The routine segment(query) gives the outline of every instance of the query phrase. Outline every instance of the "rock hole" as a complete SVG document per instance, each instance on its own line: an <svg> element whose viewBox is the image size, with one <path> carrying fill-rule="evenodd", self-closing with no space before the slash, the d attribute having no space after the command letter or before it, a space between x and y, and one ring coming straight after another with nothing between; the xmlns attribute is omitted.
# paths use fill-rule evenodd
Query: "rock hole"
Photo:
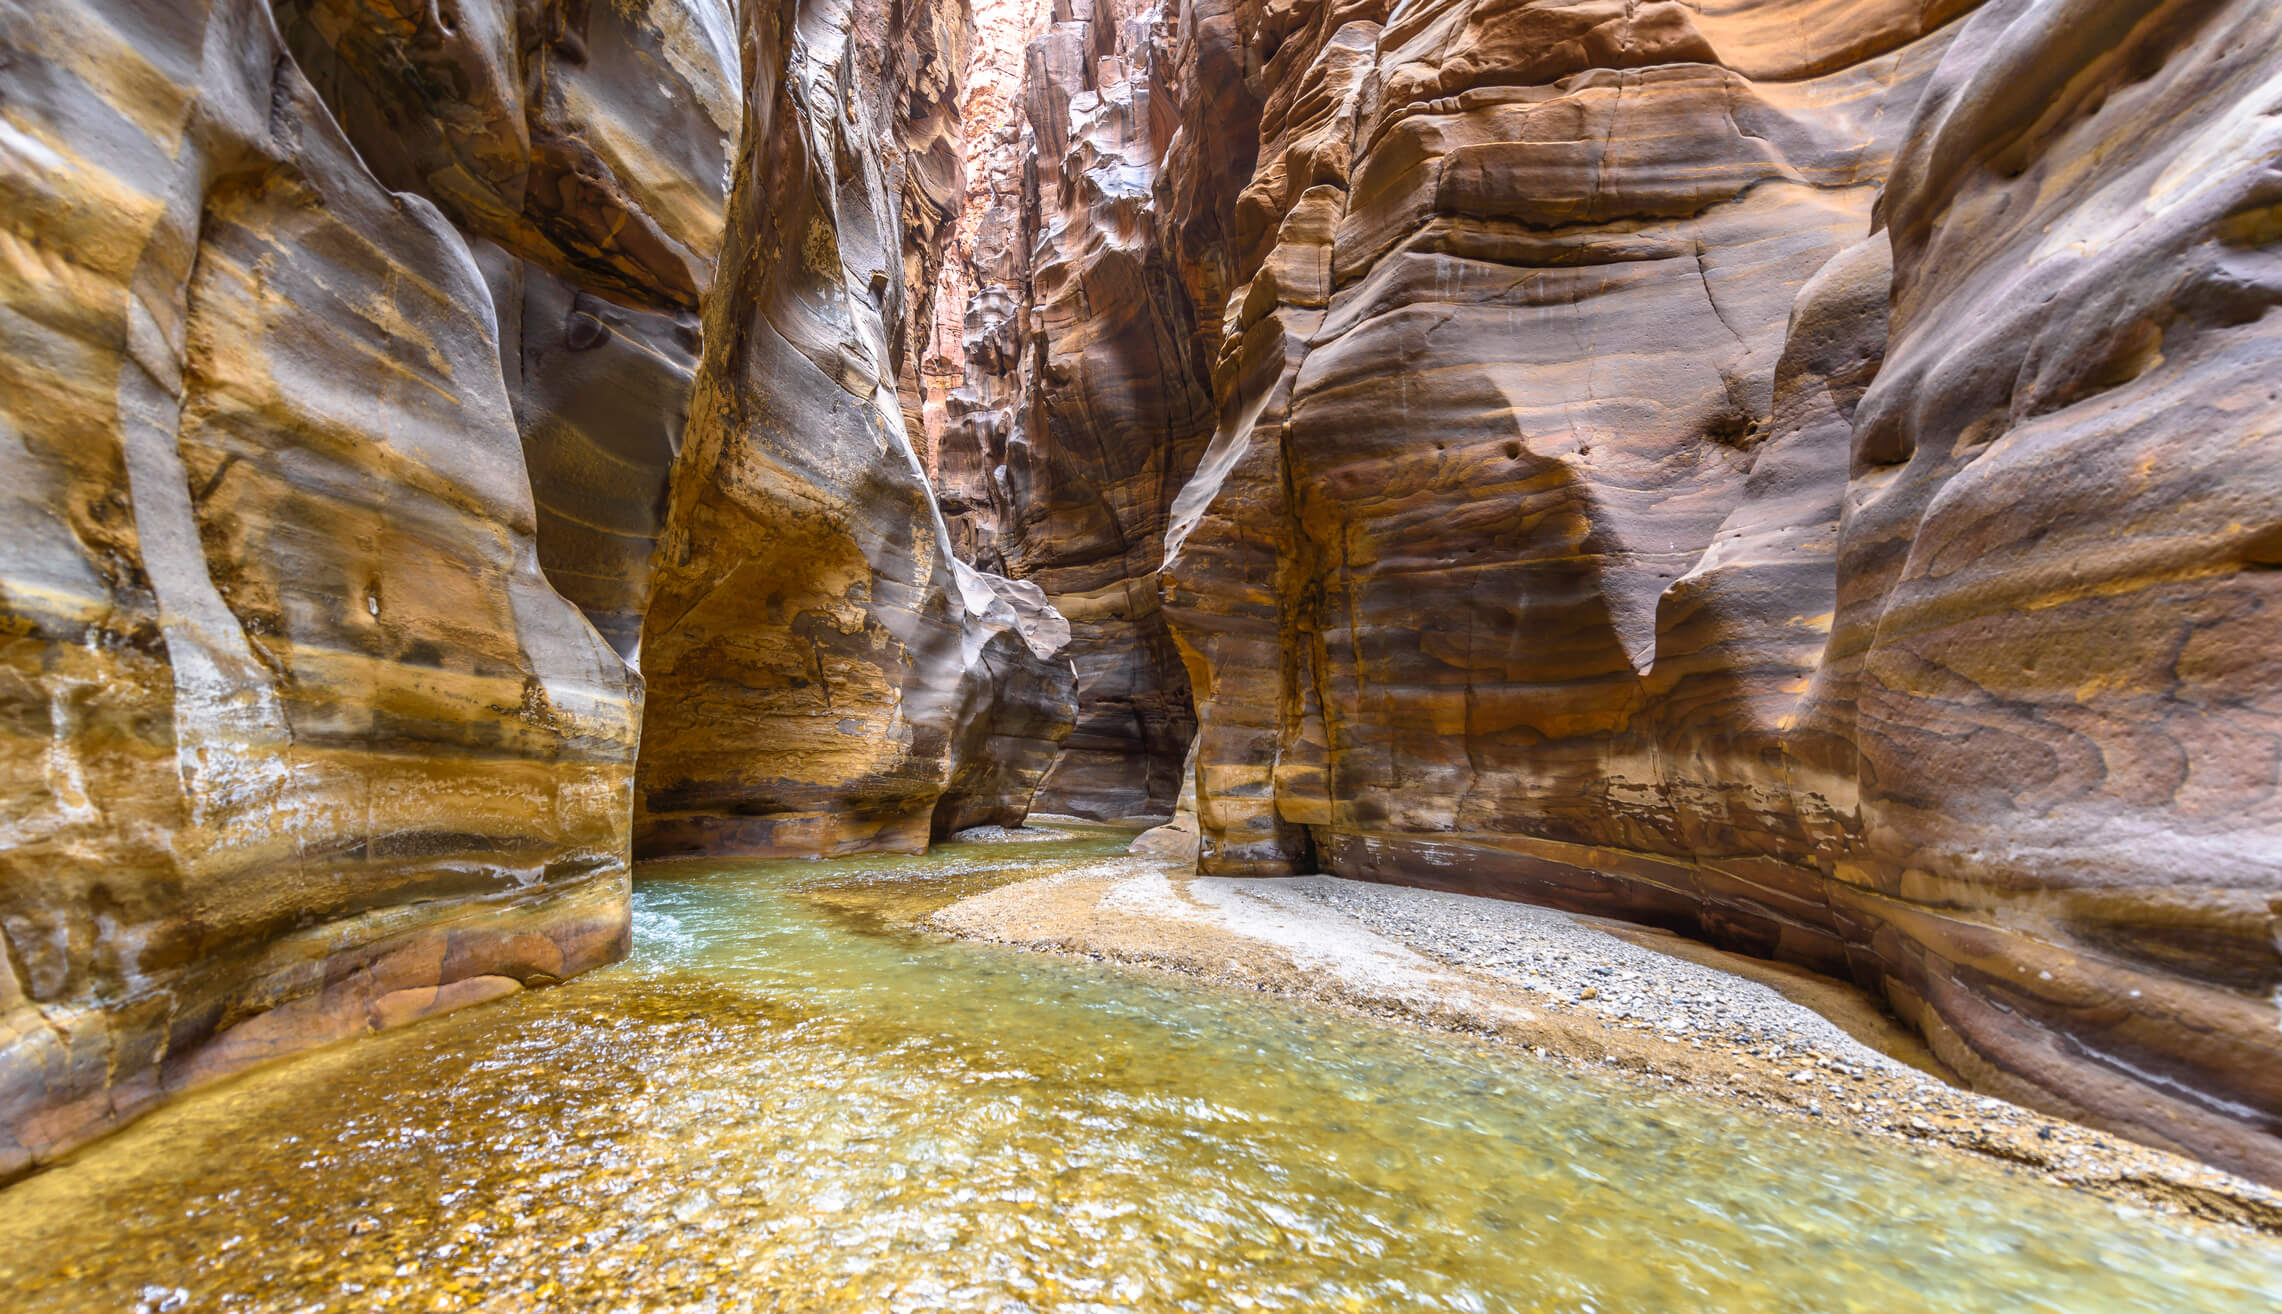
<svg viewBox="0 0 2282 1314"><path fill-rule="evenodd" d="M1759 425L1755 418L1738 410L1729 410L1713 417L1706 426L1706 436L1714 442L1730 447L1747 448L1753 445L1759 436Z"/></svg>

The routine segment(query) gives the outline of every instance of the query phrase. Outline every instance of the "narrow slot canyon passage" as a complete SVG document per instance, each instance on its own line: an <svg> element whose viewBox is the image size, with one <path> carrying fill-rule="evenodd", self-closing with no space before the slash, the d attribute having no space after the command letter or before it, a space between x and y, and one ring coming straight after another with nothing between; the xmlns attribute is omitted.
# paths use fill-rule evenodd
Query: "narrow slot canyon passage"
<svg viewBox="0 0 2282 1314"><path fill-rule="evenodd" d="M2282 325L2282 9L2253 0L4 0L0 8L0 1242L0 1308L81 1312L934 1310L2239 1311L2282 1307Z"/></svg>

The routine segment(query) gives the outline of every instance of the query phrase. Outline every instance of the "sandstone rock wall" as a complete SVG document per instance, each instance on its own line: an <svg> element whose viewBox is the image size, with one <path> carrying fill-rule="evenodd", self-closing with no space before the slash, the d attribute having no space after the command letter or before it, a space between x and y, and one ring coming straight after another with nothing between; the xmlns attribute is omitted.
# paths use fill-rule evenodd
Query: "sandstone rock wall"
<svg viewBox="0 0 2282 1314"><path fill-rule="evenodd" d="M1895 273L1887 360L1856 411L1831 643L1806 713L1852 743L1856 841L1836 862L1835 899L1892 949L1905 1008L1922 999L1929 1031L1997 1086L2027 1085L2141 1134L2274 1181L2282 1177L2282 576L2277 576L2282 397L2282 133L2282 12L2264 3L2001 2L1972 16L1919 106L1884 202Z"/></svg>
<svg viewBox="0 0 2282 1314"><path fill-rule="evenodd" d="M869 91L862 11L844 0L804 0L777 12L747 14L748 72L743 148L685 447L677 464L642 647L649 700L639 771L635 841L640 854L817 855L881 848L916 851L955 826L1018 820L1069 722L1070 668L1057 651L1068 635L1034 586L990 580L957 560L910 441L897 385L911 316L898 192L882 150L881 101Z"/></svg>
<svg viewBox="0 0 2282 1314"><path fill-rule="evenodd" d="M614 958L625 948L628 811L637 714L628 670L541 573L533 502L484 270L436 204L379 184L301 69L267 6L239 0L152 4L0 4L8 137L1 164L7 350L0 353L10 539L0 553L0 615L6 616L4 816L0 816L0 1178L98 1134L174 1091L280 1053L552 980Z"/></svg>
<svg viewBox="0 0 2282 1314"><path fill-rule="evenodd" d="M1028 47L1044 30L1052 12L1049 0L974 0L976 38L968 66L961 115L965 193L935 291L933 328L922 365L921 427L913 432L960 560L999 573L1006 567L997 550L999 507L1006 500L1000 471L1020 387L1020 326L1025 317L1027 257L1020 232L1034 143L1024 114L1023 95Z"/></svg>
<svg viewBox="0 0 2282 1314"><path fill-rule="evenodd" d="M467 235L491 282L505 369L538 509L540 561L557 590L580 607L622 656L633 657L647 593L647 573L699 349L697 310L719 248L741 105L741 67L734 0L547 0L546 4L503 0L278 0L274 7L290 49L366 165L386 187L427 197Z"/></svg>
<svg viewBox="0 0 2282 1314"><path fill-rule="evenodd" d="M1102 1L1059 6L1027 50L1017 164L997 178L970 252L965 386L949 395L934 464L967 553L1037 585L1071 622L1080 706L1078 724L1040 790L1040 807L1094 817L1161 816L1171 811L1193 725L1186 676L1163 622L1156 578L1171 501L1203 450L1212 422L1206 355L1200 350L1177 267L1158 238L1157 180L1169 130L1162 93L1173 22L1163 9Z"/></svg>
<svg viewBox="0 0 2282 1314"><path fill-rule="evenodd" d="M2277 17L2261 3L2083 0L1317 3L1185 5L1170 23L1152 240L1210 346L1215 432L1170 518L1162 595L1197 702L1194 782L1204 870L1335 872L1540 900L1673 926L1879 987L1970 1079L2271 1180L2282 1179L2281 858L2275 839L2273 514L2264 469L2281 357L2264 313L2274 284ZM1099 300L1073 301L1048 344L1068 351L1133 316Z"/></svg>
<svg viewBox="0 0 2282 1314"><path fill-rule="evenodd" d="M904 440L894 386L961 193L952 143L966 20L958 5L739 5L733 0L214 0L37 4L0 1L0 305L0 418L12 534L0 547L0 754L0 1181L64 1151L184 1088L300 1048L557 980L624 952L638 734L669 764L706 751L809 778L873 840L923 845L930 829L1018 820L1071 717L1065 627L1035 590L956 566ZM753 689L812 682L828 728L868 715L892 768L847 779L803 758L812 724L750 713ZM753 630L707 649L707 587L691 571L730 574ZM835 574L770 542L777 524L729 510L790 505ZM747 412L803 419L790 455L749 484L775 431L726 428ZM748 849L736 824L709 831L683 808L664 848ZM700 331L727 232L738 302L716 312L718 351ZM664 730L641 726L645 621L657 647ZM853 608L876 621L825 671L826 627ZM681 435L702 359L714 383L688 460ZM763 358L747 346L776 322L811 351ZM842 591L812 616L784 598L820 587ZM753 218L770 204L804 220L786 234ZM674 543L662 590L651 576L659 538ZM819 378L842 392L804 417ZM862 542L834 543L819 506ZM862 706L883 678L891 706Z"/></svg>

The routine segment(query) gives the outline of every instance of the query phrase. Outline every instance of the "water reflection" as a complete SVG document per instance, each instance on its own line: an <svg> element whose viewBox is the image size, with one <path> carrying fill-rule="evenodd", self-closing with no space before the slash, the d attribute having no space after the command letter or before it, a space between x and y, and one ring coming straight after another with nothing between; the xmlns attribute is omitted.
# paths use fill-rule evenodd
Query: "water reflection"
<svg viewBox="0 0 2282 1314"><path fill-rule="evenodd" d="M636 958L585 979L261 1073L164 1111L63 1168L0 1195L0 1286L13 1310L221 1309L1162 1310L2249 1310L2282 1305L2282 1247L2173 1230L1991 1170L1963 1175L1897 1147L1560 1074L1507 1052L1143 975L937 940L905 929L928 908L1017 874L1113 853L1123 836L827 864L677 866L646 877L638 895Z"/></svg>

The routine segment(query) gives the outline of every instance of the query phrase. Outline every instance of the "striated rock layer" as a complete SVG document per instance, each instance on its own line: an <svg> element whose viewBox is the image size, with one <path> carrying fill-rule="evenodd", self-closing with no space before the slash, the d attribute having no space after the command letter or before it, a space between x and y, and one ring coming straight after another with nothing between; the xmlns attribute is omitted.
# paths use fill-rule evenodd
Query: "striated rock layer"
<svg viewBox="0 0 2282 1314"><path fill-rule="evenodd" d="M1194 789L1205 871L1321 871L1539 900L1671 926L1873 985L1971 1080L2269 1180L2282 1180L2282 870L2271 460L2282 357L2267 309L2277 289L2277 12L2252 0L1952 0L1218 4L1192 0L1173 19L1153 243L1175 263L1198 331L1213 329L1214 436L1172 511L1163 598L1197 701ZM1050 342L1071 352L1137 313L1096 296Z"/></svg>
<svg viewBox="0 0 2282 1314"><path fill-rule="evenodd" d="M1069 633L1035 586L990 579L958 562L906 430L898 343L910 340L899 192L878 144L885 134L858 33L877 31L848 0L804 0L779 13L747 14L748 72L743 147L687 436L676 470L641 649L649 693L636 802L636 848L644 857L699 853L777 856L919 849L957 826L1018 821L1070 723L1071 669L1057 654Z"/></svg>
<svg viewBox="0 0 2282 1314"><path fill-rule="evenodd" d="M1072 715L1065 626L1034 589L957 566L901 433L896 354L924 327L947 219L960 205L954 110L967 26L958 5L741 6L730 0L276 0L0 2L1 421L11 535L0 550L0 1181L64 1152L179 1090L291 1051L561 979L625 952L638 734L651 740L643 841L663 850L774 851L747 841L769 798L659 775L710 753L830 801L851 843L924 844L931 830L1019 820ZM865 769L813 754L817 726L863 742ZM659 723L641 728L644 633L656 647ZM810 688L820 705L786 718L776 687ZM682 432L702 360L709 380L688 451ZM726 233L731 306L712 294ZM844 60L851 29L886 37ZM769 53L749 90L742 46Z"/></svg>
<svg viewBox="0 0 2282 1314"><path fill-rule="evenodd" d="M1194 725L1186 674L1162 619L1157 578L1173 496L1195 467L1213 425L1207 360L1195 333L1177 268L1158 239L1156 184L1168 138L1156 51L1169 45L1169 21L1161 11L1103 1L1059 6L1027 49L1020 124L1000 142L1015 162L984 179L992 201L975 219L966 267L971 293L964 335L965 385L948 395L933 460L967 555L1036 584L1071 622L1079 701L1078 724L1040 790L1040 807L1092 817L1162 816L1171 812Z"/></svg>
<svg viewBox="0 0 2282 1314"><path fill-rule="evenodd" d="M719 248L742 96L734 0L616 0L609 4L491 0L440 7L408 0L282 0L274 6L291 49L366 165L387 187L428 197L466 233L491 287L506 381L522 436L538 517L539 561L556 590L580 607L621 657L634 658L667 484L699 351L697 310Z"/></svg>
<svg viewBox="0 0 2282 1314"><path fill-rule="evenodd" d="M288 1051L561 978L623 953L635 696L626 667L541 574L533 503L489 289L466 241L427 198L380 185L296 62L267 5L235 0L157 6L102 0L69 5L0 3L8 137L0 153L7 350L0 353L9 540L0 553L0 614L5 616L4 812L0 812L0 1178L127 1120L167 1094Z"/></svg>

